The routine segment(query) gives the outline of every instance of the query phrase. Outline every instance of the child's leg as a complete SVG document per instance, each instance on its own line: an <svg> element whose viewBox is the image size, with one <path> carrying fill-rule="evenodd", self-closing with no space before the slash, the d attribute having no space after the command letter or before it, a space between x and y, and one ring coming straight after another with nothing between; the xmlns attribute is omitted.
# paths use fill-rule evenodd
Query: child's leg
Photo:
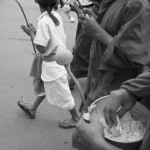
<svg viewBox="0 0 150 150"><path fill-rule="evenodd" d="M71 114L71 118L69 119L65 119L64 121L60 121L59 124L60 127L66 129L71 128L75 128L76 127L76 123L77 123L79 119L75 106L73 109L69 110L70 114Z"/></svg>
<svg viewBox="0 0 150 150"><path fill-rule="evenodd" d="M70 113L72 118L71 119L72 121L76 123L78 121L79 117L77 113L75 106L72 110L69 110Z"/></svg>
<svg viewBox="0 0 150 150"><path fill-rule="evenodd" d="M37 110L37 109L43 100L44 100L45 96L37 96L34 103L30 106L29 107L30 112L34 113L35 114Z"/></svg>
<svg viewBox="0 0 150 150"><path fill-rule="evenodd" d="M18 105L25 113L29 118L34 119L35 118L35 114L37 110L37 109L43 100L44 100L45 96L37 96L34 103L31 105L28 104L23 102L24 101L18 101Z"/></svg>
<svg viewBox="0 0 150 150"><path fill-rule="evenodd" d="M67 110L70 112L71 116L71 118L67 119L64 121L59 122L59 126L63 128L73 128L75 127L77 122L79 118L77 112L75 108L75 102L68 85L67 74L62 77L62 78L52 81L48 82L44 82L44 86L45 92L47 99L50 104L54 105Z"/></svg>

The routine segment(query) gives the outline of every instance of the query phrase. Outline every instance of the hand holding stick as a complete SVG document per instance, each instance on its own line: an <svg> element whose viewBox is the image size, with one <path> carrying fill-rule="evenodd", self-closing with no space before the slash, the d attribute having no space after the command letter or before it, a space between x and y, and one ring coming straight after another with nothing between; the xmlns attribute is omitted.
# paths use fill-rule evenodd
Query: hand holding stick
<svg viewBox="0 0 150 150"><path fill-rule="evenodd" d="M29 26L29 24L27 20L27 18L21 5L17 0L15 0L18 4L21 9L22 12L26 22L26 25ZM34 51L36 54L36 49L35 48L32 40L31 40Z"/></svg>
<svg viewBox="0 0 150 150"><path fill-rule="evenodd" d="M73 4L76 5L78 3L79 7L82 11L82 12L85 16L86 14L79 0L76 0ZM77 6L76 9L78 9ZM77 3L75 2L77 1Z"/></svg>

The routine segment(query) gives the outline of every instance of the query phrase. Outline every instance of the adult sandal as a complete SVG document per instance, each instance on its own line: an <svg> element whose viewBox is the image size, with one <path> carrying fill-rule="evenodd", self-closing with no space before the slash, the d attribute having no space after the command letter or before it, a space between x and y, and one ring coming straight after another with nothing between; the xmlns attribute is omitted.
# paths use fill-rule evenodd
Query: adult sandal
<svg viewBox="0 0 150 150"><path fill-rule="evenodd" d="M59 127L63 128L64 129L75 128L76 127L76 123L72 123L68 120L70 119L66 119L65 121L61 121L58 123Z"/></svg>
<svg viewBox="0 0 150 150"><path fill-rule="evenodd" d="M28 104L23 102L24 101L18 101L18 105L30 119L34 119L35 118L35 114L31 114L31 113L27 107L28 107Z"/></svg>

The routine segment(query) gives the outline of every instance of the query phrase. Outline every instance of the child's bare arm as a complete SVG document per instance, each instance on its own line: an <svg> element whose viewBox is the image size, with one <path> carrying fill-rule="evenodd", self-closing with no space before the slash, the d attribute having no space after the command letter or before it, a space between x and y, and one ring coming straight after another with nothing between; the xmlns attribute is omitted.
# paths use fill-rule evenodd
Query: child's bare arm
<svg viewBox="0 0 150 150"><path fill-rule="evenodd" d="M34 44L37 50L41 53L47 52L46 51L46 47L40 45Z"/></svg>
<svg viewBox="0 0 150 150"><path fill-rule="evenodd" d="M43 53L46 51L46 47L36 44L34 44L38 52ZM36 35L32 33L30 36L32 41L34 41L35 36Z"/></svg>
<svg viewBox="0 0 150 150"><path fill-rule="evenodd" d="M36 30L32 24L29 24L29 26L26 26L22 25L21 27L26 34L31 37L31 39L33 42L35 37L36 31ZM36 48L40 53L44 53L46 51L46 47L40 45L34 44Z"/></svg>

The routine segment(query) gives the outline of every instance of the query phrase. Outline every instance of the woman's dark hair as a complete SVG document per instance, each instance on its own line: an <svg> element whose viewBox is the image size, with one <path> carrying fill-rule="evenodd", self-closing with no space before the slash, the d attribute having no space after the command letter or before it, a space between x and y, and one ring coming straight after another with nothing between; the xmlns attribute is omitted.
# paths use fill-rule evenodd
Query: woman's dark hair
<svg viewBox="0 0 150 150"><path fill-rule="evenodd" d="M59 22L57 18L51 13L52 9L54 8L57 3L58 0L36 0L36 1L40 6L41 7L47 10L48 13L54 22L56 26L59 26Z"/></svg>

